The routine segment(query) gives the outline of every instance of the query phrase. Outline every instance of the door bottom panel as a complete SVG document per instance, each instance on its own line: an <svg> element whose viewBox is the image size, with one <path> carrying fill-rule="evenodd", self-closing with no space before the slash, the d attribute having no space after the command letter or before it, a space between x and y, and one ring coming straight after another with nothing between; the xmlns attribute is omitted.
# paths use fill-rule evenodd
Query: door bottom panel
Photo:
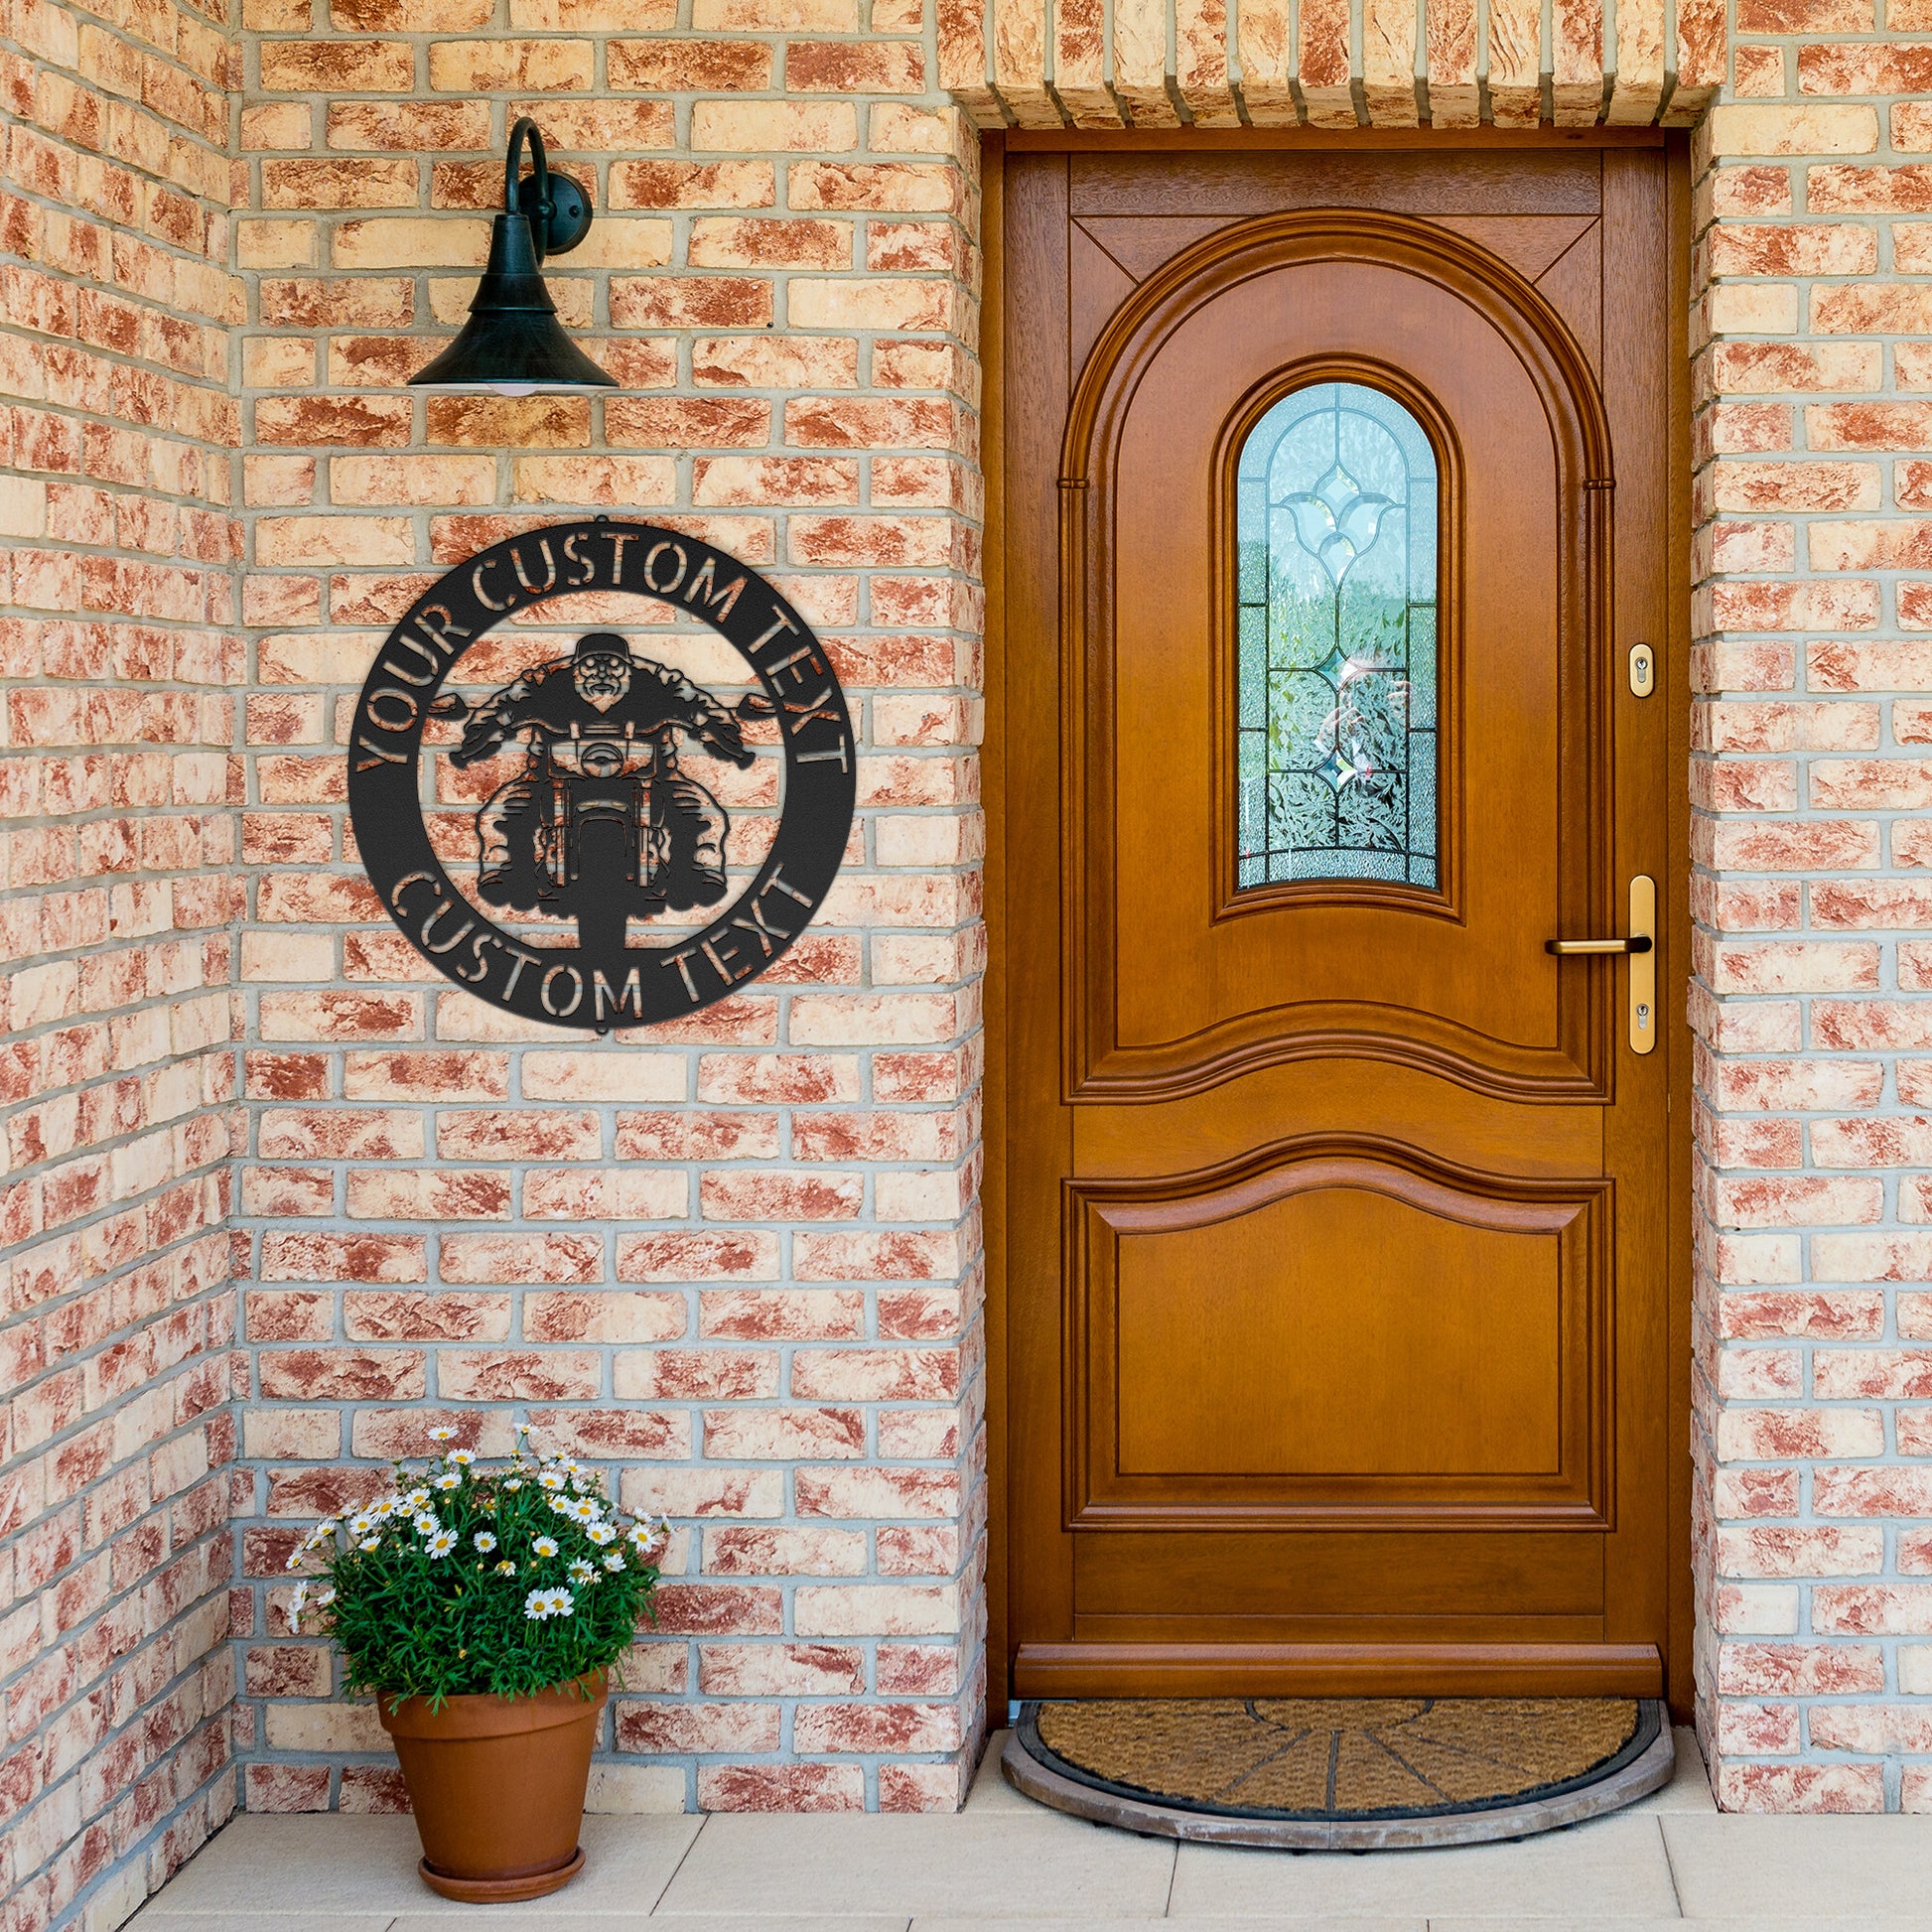
<svg viewBox="0 0 1932 1932"><path fill-rule="evenodd" d="M1077 1615L1208 1618L1377 1619L1385 1629L1396 1618L1439 1629L1454 1617L1599 1619L1605 1610L1603 1538L1571 1533L1338 1534L1309 1531L1290 1535L1200 1533L1163 1538L1089 1533L1073 1539Z"/></svg>

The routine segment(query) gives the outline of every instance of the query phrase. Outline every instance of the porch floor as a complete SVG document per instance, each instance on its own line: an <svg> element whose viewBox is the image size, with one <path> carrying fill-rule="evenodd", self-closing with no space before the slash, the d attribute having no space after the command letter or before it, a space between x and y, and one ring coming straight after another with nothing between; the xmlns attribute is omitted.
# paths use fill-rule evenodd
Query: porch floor
<svg viewBox="0 0 1932 1932"><path fill-rule="evenodd" d="M1669 1788L1612 1817L1517 1843L1439 1851L1305 1855L1221 1849L1142 1839L1049 1812L1019 1796L1000 1780L996 1735L965 1811L957 1816L781 1815L609 1816L586 1820L587 1870L566 1891L527 1905L483 1908L478 1922L497 1932L970 1932L989 1921L1028 1919L1030 1932L1154 1932L1148 1921L1180 1921L1184 1932L1464 1932L1506 1924L1512 1932L1630 1932L1692 1920L1725 1932L1867 1924L1932 1928L1932 1817L1771 1817L1717 1814L1691 1732L1680 1729L1677 1774ZM413 1870L419 1848L408 1818L245 1815L231 1823L130 1923L141 1932L272 1932L280 1920L305 1932L427 1932L472 1909L431 1895Z"/></svg>

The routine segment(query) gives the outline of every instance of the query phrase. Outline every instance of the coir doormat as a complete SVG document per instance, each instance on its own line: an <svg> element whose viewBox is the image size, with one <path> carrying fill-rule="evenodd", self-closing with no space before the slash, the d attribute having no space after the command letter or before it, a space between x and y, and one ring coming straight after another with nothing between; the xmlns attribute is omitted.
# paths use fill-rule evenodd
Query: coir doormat
<svg viewBox="0 0 1932 1932"><path fill-rule="evenodd" d="M1025 1706L1004 1765L1010 1781L1041 1802L1105 1822L1172 1836L1302 1849L1403 1847L1522 1836L1619 1808L1667 1781L1672 1765L1671 1733L1661 1703L1626 1699L1498 1698L1258 1699L1033 1702Z"/></svg>

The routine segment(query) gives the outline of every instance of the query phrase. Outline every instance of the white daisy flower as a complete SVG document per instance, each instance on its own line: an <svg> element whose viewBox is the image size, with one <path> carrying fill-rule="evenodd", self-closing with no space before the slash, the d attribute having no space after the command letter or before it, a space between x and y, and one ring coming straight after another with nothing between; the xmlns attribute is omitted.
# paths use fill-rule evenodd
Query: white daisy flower
<svg viewBox="0 0 1932 1932"><path fill-rule="evenodd" d="M514 1577L517 1572L517 1565L512 1561L505 1559L499 1561L494 1567L495 1573L507 1577Z"/></svg>
<svg viewBox="0 0 1932 1932"><path fill-rule="evenodd" d="M456 1531L445 1529L429 1539L427 1546L428 1554L434 1558L441 1558L448 1555L456 1546L458 1539Z"/></svg>
<svg viewBox="0 0 1932 1932"><path fill-rule="evenodd" d="M476 1461L476 1453L472 1450L466 1449L449 1451L445 1459L450 1463L465 1468Z"/></svg>
<svg viewBox="0 0 1932 1932"><path fill-rule="evenodd" d="M436 1520L435 1510L423 1509L416 1513L416 1531L419 1536L433 1536L444 1526Z"/></svg>
<svg viewBox="0 0 1932 1932"><path fill-rule="evenodd" d="M572 1561L568 1568L568 1573L574 1583L583 1586L595 1581L597 1573L590 1563L580 1558Z"/></svg>
<svg viewBox="0 0 1932 1932"><path fill-rule="evenodd" d="M534 1555L540 1558L548 1559L558 1555L559 1546L554 1539L546 1535L540 1535L534 1541L531 1547Z"/></svg>
<svg viewBox="0 0 1932 1932"><path fill-rule="evenodd" d="M307 1601L309 1585L306 1580L297 1584L292 1594L289 1606L289 1622L292 1633L299 1633L301 1616Z"/></svg>
<svg viewBox="0 0 1932 1932"><path fill-rule="evenodd" d="M562 1616L573 1615L575 1604L574 1597L571 1591L560 1587L550 1591L552 1614Z"/></svg>
<svg viewBox="0 0 1932 1932"><path fill-rule="evenodd" d="M545 1489L553 1492L565 1489L568 1479L554 1468L545 1468L538 1477L539 1484Z"/></svg>
<svg viewBox="0 0 1932 1932"><path fill-rule="evenodd" d="M477 1533L473 1539L474 1546L479 1553L487 1554L496 1547L496 1539L493 1533L486 1531L482 1531Z"/></svg>
<svg viewBox="0 0 1932 1932"><path fill-rule="evenodd" d="M610 1551L603 1558L603 1569L614 1574L622 1573L626 1567L624 1559L619 1551Z"/></svg>
<svg viewBox="0 0 1932 1932"><path fill-rule="evenodd" d="M374 1552L381 1547L380 1539L372 1536L361 1541L357 1547L365 1553Z"/></svg>
<svg viewBox="0 0 1932 1932"><path fill-rule="evenodd" d="M285 1572L294 1573L300 1566L307 1547L306 1543L291 1552L285 1564Z"/></svg>
<svg viewBox="0 0 1932 1932"><path fill-rule="evenodd" d="M372 1518L365 1512L359 1512L347 1521L347 1531L351 1537L358 1538L366 1535L372 1526Z"/></svg>
<svg viewBox="0 0 1932 1932"><path fill-rule="evenodd" d="M318 1608L328 1608L336 1599L337 1593L333 1586L322 1588L313 1600Z"/></svg>
<svg viewBox="0 0 1932 1932"><path fill-rule="evenodd" d="M447 1442L453 1440L458 1432L452 1427L440 1426L432 1429L428 1432L431 1440L437 1442Z"/></svg>
<svg viewBox="0 0 1932 1932"><path fill-rule="evenodd" d="M461 1473L453 1470L446 1470L434 1478L433 1487L446 1492L458 1488L462 1481Z"/></svg>
<svg viewBox="0 0 1932 1932"><path fill-rule="evenodd" d="M614 1526L606 1522L599 1521L591 1524L587 1530L589 1540L600 1546L609 1544L616 1540L619 1533Z"/></svg>
<svg viewBox="0 0 1932 1932"><path fill-rule="evenodd" d="M520 1490L524 1486L522 1478L513 1477L506 1480L502 1486L506 1491L513 1492Z"/></svg>
<svg viewBox="0 0 1932 1932"><path fill-rule="evenodd" d="M524 1601L524 1614L527 1620L544 1620L553 1614L550 1604L550 1592L540 1588L529 1591Z"/></svg>
<svg viewBox="0 0 1932 1932"><path fill-rule="evenodd" d="M427 1487L419 1485L402 1498L403 1505L412 1512L422 1509L431 1500L431 1492Z"/></svg>

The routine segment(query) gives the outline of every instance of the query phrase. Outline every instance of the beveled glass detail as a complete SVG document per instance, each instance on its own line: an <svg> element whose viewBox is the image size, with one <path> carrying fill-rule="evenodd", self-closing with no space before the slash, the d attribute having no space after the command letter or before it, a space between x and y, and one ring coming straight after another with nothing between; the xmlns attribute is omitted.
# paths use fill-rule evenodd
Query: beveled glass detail
<svg viewBox="0 0 1932 1932"><path fill-rule="evenodd" d="M1241 449L1237 474L1237 582L1238 888L1317 880L1383 880L1431 888L1439 885L1437 689L1438 468L1430 440L1417 418L1395 398L1361 383L1326 382L1292 391L1255 423Z"/></svg>

